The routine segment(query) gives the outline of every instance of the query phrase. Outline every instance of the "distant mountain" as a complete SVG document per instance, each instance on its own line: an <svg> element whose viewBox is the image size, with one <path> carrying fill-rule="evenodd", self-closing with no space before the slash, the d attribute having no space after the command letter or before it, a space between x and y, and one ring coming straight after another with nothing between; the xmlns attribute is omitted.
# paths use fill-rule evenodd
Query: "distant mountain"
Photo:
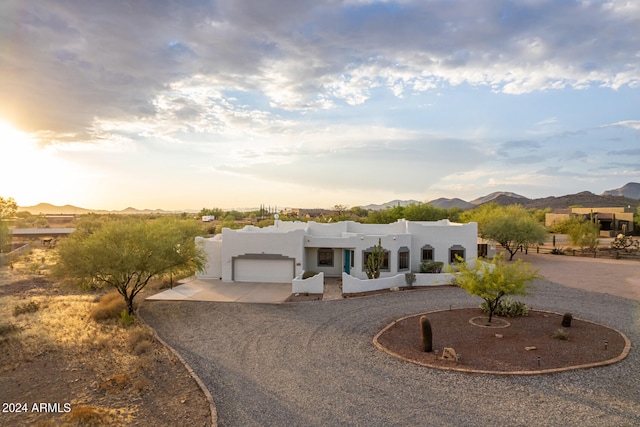
<svg viewBox="0 0 640 427"><path fill-rule="evenodd" d="M70 215L72 214L79 215L91 213L102 214L168 214L178 212L198 212L196 211L189 210L181 211L167 211L159 209L152 210L148 209L141 210L131 207L121 210L94 210L78 207L71 205L58 206L47 203L40 203L33 206L19 206L17 211L25 211L35 215L41 214L48 215Z"/></svg>
<svg viewBox="0 0 640 427"><path fill-rule="evenodd" d="M543 209L547 208L558 209L568 208L573 206L588 207L631 207L634 211L639 204L639 200L620 196L604 195L600 196L590 192L586 191L580 193L556 197L549 197L532 200L522 206L529 208Z"/></svg>
<svg viewBox="0 0 640 427"><path fill-rule="evenodd" d="M383 210L391 207L400 206L407 206L411 204L418 204L421 202L414 200L394 200L389 202L381 204L371 204L360 207L369 210Z"/></svg>
<svg viewBox="0 0 640 427"><path fill-rule="evenodd" d="M482 197L473 200L468 203L475 205L480 205L489 202L494 201L499 198L507 197L513 199L520 199L520 204L523 204L530 199L512 192L494 192Z"/></svg>
<svg viewBox="0 0 640 427"><path fill-rule="evenodd" d="M448 199L450 198L439 198L426 202L435 207L445 209L450 209L456 207L464 210L472 208L476 206L459 198Z"/></svg>
<svg viewBox="0 0 640 427"><path fill-rule="evenodd" d="M640 183L630 182L621 187L617 189L611 190L606 191L602 193L602 196L619 196L626 197L632 199L640 199Z"/></svg>

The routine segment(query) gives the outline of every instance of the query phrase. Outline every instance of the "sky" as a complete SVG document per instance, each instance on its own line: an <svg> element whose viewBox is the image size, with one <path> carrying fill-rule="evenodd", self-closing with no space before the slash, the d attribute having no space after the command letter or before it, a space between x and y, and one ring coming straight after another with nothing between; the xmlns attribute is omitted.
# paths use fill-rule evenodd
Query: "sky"
<svg viewBox="0 0 640 427"><path fill-rule="evenodd" d="M154 209L247 208L269 205L277 208L355 206L401 199L427 201L442 197L469 200L497 191L511 191L530 198L566 195L588 190L597 194L640 180L640 1L499 0L295 1L259 0L203 1L3 0L0 9L0 196L14 198L21 207L44 202L95 209Z"/></svg>

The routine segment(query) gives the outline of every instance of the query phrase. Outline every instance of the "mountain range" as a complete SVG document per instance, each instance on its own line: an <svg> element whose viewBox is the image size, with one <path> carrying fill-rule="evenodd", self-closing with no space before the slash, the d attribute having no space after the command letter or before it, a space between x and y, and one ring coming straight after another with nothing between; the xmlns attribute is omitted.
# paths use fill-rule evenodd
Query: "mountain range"
<svg viewBox="0 0 640 427"><path fill-rule="evenodd" d="M558 197L553 196L542 198L533 199L511 192L495 192L468 202L458 198L440 198L426 202L436 207L448 209L455 207L465 210L470 209L485 203L492 202L503 206L517 204L527 208L546 209L544 208L565 209L572 206L593 207L630 207L635 211L640 203L640 183L631 182L617 189L608 190L599 195L587 191ZM390 206L404 206L417 202L413 200L394 200L394 201L379 205L367 205L362 208L373 210L380 210Z"/></svg>
<svg viewBox="0 0 640 427"><path fill-rule="evenodd" d="M502 205L519 204L526 208L533 208L542 209L546 208L559 209L568 208L572 206L593 207L630 207L635 211L640 203L640 183L630 182L619 188L605 191L600 196L588 191L558 197L552 196L543 198L533 199L511 192L495 192L468 202L458 198L439 198L427 202L435 207L447 209L455 207L465 210L470 209L485 203L492 202ZM70 205L58 206L46 203L41 203L34 206L19 207L17 211L26 211L36 214L85 214L89 213L104 214L110 213L115 214L161 214L181 212L197 213L193 210L177 211L169 211L158 209L138 209L130 207L119 211L93 210ZM382 204L371 204L360 207L370 210L381 210L396 206L404 206L421 203L416 200L400 200L396 199Z"/></svg>

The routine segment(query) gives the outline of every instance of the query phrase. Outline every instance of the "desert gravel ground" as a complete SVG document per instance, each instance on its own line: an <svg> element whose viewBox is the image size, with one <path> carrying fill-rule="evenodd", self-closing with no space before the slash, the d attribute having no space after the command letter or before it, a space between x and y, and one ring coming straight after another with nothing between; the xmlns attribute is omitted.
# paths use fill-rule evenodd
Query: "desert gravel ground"
<svg viewBox="0 0 640 427"><path fill-rule="evenodd" d="M532 308L560 312L571 311L575 317L592 320L623 331L633 343L629 356L621 362L607 367L535 376L498 376L433 370L401 361L375 348L371 340L379 330L395 319L411 314L451 307L477 306L481 301L452 286L421 291L393 293L363 298L273 305L183 301L146 301L141 308L141 314L167 342L180 352L211 391L216 404L219 426L406 426L424 424L436 426L549 426L640 426L640 358L636 347L640 337L640 302L611 295L567 287L544 280L536 280L534 295L522 299Z"/></svg>

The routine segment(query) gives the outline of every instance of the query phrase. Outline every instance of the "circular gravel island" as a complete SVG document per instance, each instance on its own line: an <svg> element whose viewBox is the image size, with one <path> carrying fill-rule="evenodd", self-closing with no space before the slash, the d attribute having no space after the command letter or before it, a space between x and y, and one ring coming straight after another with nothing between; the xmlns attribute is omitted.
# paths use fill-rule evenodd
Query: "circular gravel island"
<svg viewBox="0 0 640 427"><path fill-rule="evenodd" d="M499 328L487 328L485 322L476 319L485 317L479 308L464 308L460 309L434 311L405 317L392 322L375 336L373 341L378 348L405 361L428 367L439 369L482 373L530 375L609 365L624 359L628 355L631 345L629 339L619 331L590 321L574 318L570 327L565 328L561 326L563 314L531 310L528 316L511 318L505 328L505 319L494 317L493 321L503 326ZM423 314L430 320L433 334L433 352L427 354L421 350L421 335L419 319ZM444 348L454 348L458 360L442 359Z"/></svg>

